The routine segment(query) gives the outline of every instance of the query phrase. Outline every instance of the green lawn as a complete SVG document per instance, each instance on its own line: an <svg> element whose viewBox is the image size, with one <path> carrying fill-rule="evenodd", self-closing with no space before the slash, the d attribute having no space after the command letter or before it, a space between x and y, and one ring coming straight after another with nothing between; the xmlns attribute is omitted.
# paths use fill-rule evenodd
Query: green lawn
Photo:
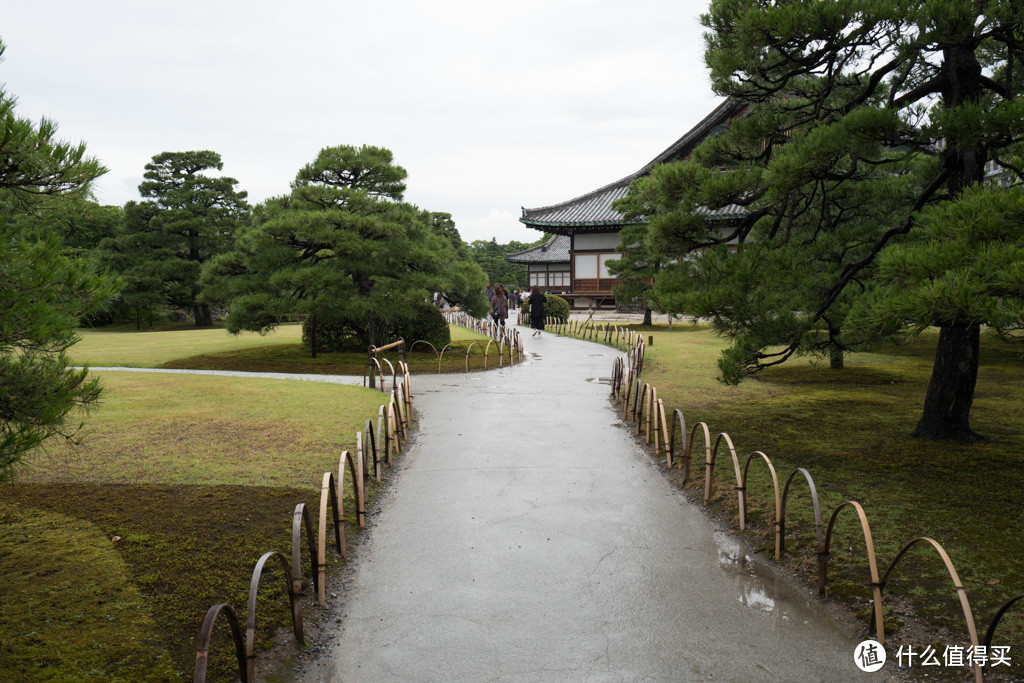
<svg viewBox="0 0 1024 683"><path fill-rule="evenodd" d="M55 447L33 455L19 473L20 482L46 481L133 484L215 484L277 486L319 489L321 473L336 466L341 450L354 449L354 435L369 417L374 417L387 396L375 390L333 384L287 380L108 371L97 371L104 388L101 404L90 412L85 422L83 444L72 451Z"/></svg>
<svg viewBox="0 0 1024 683"><path fill-rule="evenodd" d="M925 442L908 438L920 414L937 334L928 332L908 345L883 347L849 357L846 370L830 371L827 360L799 359L768 370L736 387L717 382L717 359L724 342L705 328L677 324L671 333L663 326L639 330L655 343L647 348L643 380L656 387L668 413L681 408L690 426L704 420L713 435L725 431L732 437L742 462L756 449L770 455L783 481L797 467L805 467L815 479L826 525L832 510L849 498L863 503L871 527L882 572L903 544L916 536L931 536L946 548L965 586L982 636L992 613L1008 598L1024 592L1024 546L1021 534L1024 512L1024 349L985 336L971 426L992 441L968 445L955 442ZM886 590L889 629L919 620L954 643L965 636L964 622L949 576L936 555L922 548L903 561ZM849 509L841 520L830 567L830 595L850 605L868 622L868 577L859 527ZM789 563L811 582L814 576L813 522L805 486L799 486L787 510ZM774 505L766 467L752 466L750 490L753 529L746 539L767 553L773 552L773 530L767 517ZM735 528L738 522L735 483L727 452L722 452L715 470L716 492L712 510ZM996 637L1024 654L1024 610L1017 609L1004 618ZM695 461L693 497L702 495L703 461Z"/></svg>
<svg viewBox="0 0 1024 683"><path fill-rule="evenodd" d="M246 332L234 336L222 328L203 328L142 331L127 330L122 327L107 329L82 329L78 331L81 338L68 353L74 362L99 367L159 367L164 363L199 354L212 354L264 347L270 344L301 344L301 324L289 324L280 326L264 335Z"/></svg>
<svg viewBox="0 0 1024 683"><path fill-rule="evenodd" d="M363 375L367 357L366 352L320 353L316 359L301 345L301 324L280 326L264 336L252 333L231 334L220 328L139 332L121 327L110 330L79 330L81 340L71 348L70 355L74 363L100 367L131 367L357 375ZM434 350L423 344L414 344L406 359L411 373L464 372L468 353L470 371L484 370L484 353L488 340L486 336L452 325L450 329L452 341L451 348ZM487 368L497 367L497 346L493 343L488 353ZM397 367L398 354L392 351L381 355ZM386 373L390 370L385 362L383 366ZM509 362L506 348L504 362Z"/></svg>
<svg viewBox="0 0 1024 683"><path fill-rule="evenodd" d="M0 503L0 584L5 587L0 609L0 670L11 680L124 681L190 679L197 631L209 605L229 601L244 619L249 579L258 556L271 549L289 552L292 509L304 501L316 519L322 473L336 470L341 451L354 448L355 434L387 396L361 387L283 380L96 371L105 389L100 403L84 419L81 445L71 450L56 444L28 456L15 484L4 485ZM83 332L83 341L71 350L75 360L98 366L155 366L195 352L224 352L293 336L292 347L298 347L298 327L290 325L265 338L254 335L234 337L218 329L154 332ZM257 652L267 649L272 635L290 619L279 569L271 569L260 593ZM211 681L230 676L233 665L230 645L221 638L211 658ZM349 500L347 533L353 535L356 520Z"/></svg>

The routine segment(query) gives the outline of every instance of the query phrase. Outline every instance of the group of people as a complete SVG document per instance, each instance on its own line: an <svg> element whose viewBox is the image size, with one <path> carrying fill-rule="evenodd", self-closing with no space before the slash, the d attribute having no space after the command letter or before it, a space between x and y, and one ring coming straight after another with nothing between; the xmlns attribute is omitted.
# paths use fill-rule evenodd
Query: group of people
<svg viewBox="0 0 1024 683"><path fill-rule="evenodd" d="M492 320L498 325L504 326L509 310L513 310L527 300L530 304L530 311L531 327L535 330L532 336L538 336L544 328L545 310L545 296L539 286L534 286L528 294L516 289L511 294L507 294L501 285L497 285L492 289L487 290L490 299Z"/></svg>

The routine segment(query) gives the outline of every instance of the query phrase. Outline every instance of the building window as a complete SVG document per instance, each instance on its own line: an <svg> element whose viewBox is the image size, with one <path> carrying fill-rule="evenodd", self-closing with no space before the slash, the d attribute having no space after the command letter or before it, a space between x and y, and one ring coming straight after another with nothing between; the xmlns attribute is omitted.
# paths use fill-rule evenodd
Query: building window
<svg viewBox="0 0 1024 683"><path fill-rule="evenodd" d="M598 278L598 254L575 254L575 275L577 279L594 279Z"/></svg>
<svg viewBox="0 0 1024 683"><path fill-rule="evenodd" d="M556 287L568 287L570 283L569 271L551 271L549 274L549 286Z"/></svg>

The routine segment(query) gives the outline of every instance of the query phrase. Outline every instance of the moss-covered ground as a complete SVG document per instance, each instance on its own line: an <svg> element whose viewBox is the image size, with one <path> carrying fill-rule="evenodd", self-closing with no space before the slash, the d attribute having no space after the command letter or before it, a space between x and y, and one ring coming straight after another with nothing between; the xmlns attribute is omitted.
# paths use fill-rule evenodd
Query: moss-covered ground
<svg viewBox="0 0 1024 683"><path fill-rule="evenodd" d="M72 449L56 444L26 456L15 483L0 485L0 672L9 680L101 681L184 680L191 678L198 630L208 607L219 601L232 603L244 623L249 582L254 564L266 550L290 551L292 511L302 501L317 518L322 473L336 470L341 452L354 447L356 433L386 398L374 390L339 385L254 378L217 377L97 371L105 390L100 404L82 417L81 444ZM252 348L281 346L281 337L294 336L287 346L298 347L298 326L283 326L270 337L233 337L221 329L192 329L88 331L70 354L76 361L96 365L155 367L197 353L236 353ZM282 572L269 564L257 607L257 653L268 648L275 633L291 623ZM211 655L210 680L231 680L234 655L222 624ZM353 502L345 504L348 536L356 531Z"/></svg>
<svg viewBox="0 0 1024 683"><path fill-rule="evenodd" d="M864 505L882 573L904 544L919 535L933 538L947 550L970 599L980 638L998 606L1024 589L1024 348L985 335L972 417L972 428L991 440L973 444L908 438L918 419L931 369L937 333L927 331L911 343L886 345L848 357L844 370L830 370L827 360L799 359L768 369L735 387L717 381L717 360L725 342L701 326L678 325L632 328L655 342L647 347L642 381L656 387L668 414L680 408L690 427L700 420L708 424L713 440L720 431L731 435L742 467L751 451L760 450L771 456L782 485L797 466L807 469L816 483L825 526L833 510L848 499ZM966 642L965 620L949 574L933 549L919 544L898 564L885 588L886 628L894 643L947 645ZM869 577L862 534L856 516L848 506L839 517L829 568L828 595L851 606L867 626L870 609ZM795 481L786 513L787 563L814 586L816 572L814 521L806 484ZM774 553L774 496L767 468L755 461L749 484L750 530L743 536L767 555ZM732 463L724 446L718 453L712 511L737 531L738 509ZM1000 624L995 643L1010 645L1017 675L1024 674L1024 611L1019 604ZM703 442L698 438L689 494L698 502L703 496Z"/></svg>

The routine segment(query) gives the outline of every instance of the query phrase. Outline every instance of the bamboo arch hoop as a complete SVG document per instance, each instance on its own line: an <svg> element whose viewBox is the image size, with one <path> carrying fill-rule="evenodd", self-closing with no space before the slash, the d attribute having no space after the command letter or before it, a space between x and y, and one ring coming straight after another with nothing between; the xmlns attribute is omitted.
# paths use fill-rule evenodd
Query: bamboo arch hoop
<svg viewBox="0 0 1024 683"><path fill-rule="evenodd" d="M771 461L766 454L761 451L754 451L748 457L743 470L743 477L741 483L742 489L746 492L749 472L752 461L758 456L764 461L768 468L772 479L775 507L775 513L773 521L773 528L775 532L775 558L778 562L780 556L779 537L777 531L781 522L781 503L780 490L778 478L776 471ZM744 508L740 513L741 525L740 529L745 530L746 514L746 499L744 496Z"/></svg>
<svg viewBox="0 0 1024 683"><path fill-rule="evenodd" d="M346 546L340 511L339 509L333 473L329 471L324 473L322 481L318 520L318 536L316 562L317 566L318 586L318 602L321 607L326 606L326 555L328 515L328 506L333 512L334 532L334 546L343 559L346 555Z"/></svg>
<svg viewBox="0 0 1024 683"><path fill-rule="evenodd" d="M619 385L621 381L622 373L622 362L621 358L616 358L613 363L611 378L611 389L610 394L613 399L617 398L619 394Z"/></svg>
<svg viewBox="0 0 1024 683"><path fill-rule="evenodd" d="M716 438L714 446L711 450L711 457L706 461L705 474L705 497L704 504L707 505L710 499L713 483L713 470L716 463L719 446L724 440L728 448L734 467L736 482L736 487L740 516L741 529L745 524L744 512L745 508L745 491L742 485L742 477L738 457L730 436L724 432L720 432Z"/></svg>
<svg viewBox="0 0 1024 683"><path fill-rule="evenodd" d="M374 388L375 378L379 376L381 387L380 391L385 391L384 378L382 367L378 359L374 357L369 357L364 370L363 379L363 386L367 388L367 379L369 376L369 387ZM376 368L377 374L374 375L373 369Z"/></svg>
<svg viewBox="0 0 1024 683"><path fill-rule="evenodd" d="M365 423L364 432L365 436L364 443L368 443L369 451L372 455L374 475L378 483L382 481L382 468L380 454L376 436L371 419L368 418Z"/></svg>
<svg viewBox="0 0 1024 683"><path fill-rule="evenodd" d="M635 427L636 413L639 408L639 403L642 399L642 386L641 381L637 375L633 372L632 376L633 378L634 390L632 393L632 404L629 416L631 426Z"/></svg>
<svg viewBox="0 0 1024 683"><path fill-rule="evenodd" d="M811 495L815 520L816 550L819 560L819 578L820 574L824 549L823 530L819 500L813 479L807 470L803 468L796 468L789 476L783 490L780 519L777 529L777 545L780 559L785 551L785 537L786 507L790 486L798 473L803 475L808 485Z"/></svg>
<svg viewBox="0 0 1024 683"><path fill-rule="evenodd" d="M403 447L403 443L397 415L396 401L393 394L387 406L387 421L390 434L394 443L396 453L401 451Z"/></svg>
<svg viewBox="0 0 1024 683"><path fill-rule="evenodd" d="M245 648L247 677L249 681L254 681L255 622L257 597L264 567L267 561L272 557L276 557L279 561L285 575L292 616L293 628L293 633L298 644L304 645L302 613L301 602L298 595L293 591L294 579L288 559L281 553L277 551L269 551L259 558L254 568L250 585L246 623L246 633Z"/></svg>
<svg viewBox="0 0 1024 683"><path fill-rule="evenodd" d="M358 457L346 450L342 452L339 462L339 469L338 484L342 494L338 496L340 504L344 506L344 473L347 466L352 483L353 497L357 522L361 529L365 526L365 491L360 473L362 468L361 463L357 462Z"/></svg>
<svg viewBox="0 0 1024 683"><path fill-rule="evenodd" d="M379 360L387 363L391 371L392 379L392 389L393 389L397 380L396 374L396 370L393 364L387 358L381 357ZM384 386L382 382L381 390L384 391Z"/></svg>
<svg viewBox="0 0 1024 683"><path fill-rule="evenodd" d="M410 426L408 412L405 399L406 398L405 391L404 380L399 388L392 392L393 397L394 396L397 409L397 415L403 436L403 440L408 441L408 430Z"/></svg>
<svg viewBox="0 0 1024 683"><path fill-rule="evenodd" d="M363 447L363 432L355 432L357 460L361 463L360 475L365 486L369 479L369 463L365 449Z"/></svg>
<svg viewBox="0 0 1024 683"><path fill-rule="evenodd" d="M438 352L436 348L431 342L424 340L418 340L413 342L409 349L410 360L412 355L413 351L418 344L423 344L430 347L433 352L435 353L435 357L438 361L438 371L440 374L441 360L441 353Z"/></svg>
<svg viewBox="0 0 1024 683"><path fill-rule="evenodd" d="M1009 609L1016 603L1024 598L1024 594L1020 594L1010 599L1001 606L994 615L987 627L983 643L986 648L990 648L994 637L995 631L1002 618Z"/></svg>
<svg viewBox="0 0 1024 683"><path fill-rule="evenodd" d="M240 625L234 608L229 603L219 603L210 607L203 621L200 631L197 648L193 679L194 683L205 683L209 649L216 620L222 612L228 621L235 650L239 677L242 683L246 683L250 680L248 674L246 650L242 638Z"/></svg>
<svg viewBox="0 0 1024 683"><path fill-rule="evenodd" d="M492 344L496 344L494 339L488 339L487 343L484 350L484 370L488 369L489 352Z"/></svg>
<svg viewBox="0 0 1024 683"><path fill-rule="evenodd" d="M622 403L622 416L624 420L628 414L630 401L633 388L633 381L631 373L627 372L625 379L625 392Z"/></svg>
<svg viewBox="0 0 1024 683"><path fill-rule="evenodd" d="M667 425L664 402L662 399L658 399L657 404L655 439L655 453L656 457L660 457L662 453L662 445L667 452L668 442L668 437L666 433Z"/></svg>
<svg viewBox="0 0 1024 683"><path fill-rule="evenodd" d="M402 442L405 442L405 437L404 424L401 412L400 403L397 390L392 395L389 405L397 434L401 436Z"/></svg>
<svg viewBox="0 0 1024 683"><path fill-rule="evenodd" d="M689 466L693 451L693 442L699 428L704 438L705 450L705 463L712 459L710 430L707 424L703 422L698 422L692 428L690 434L686 450L686 456L684 460L684 477L683 484L687 483L689 472Z"/></svg>
<svg viewBox="0 0 1024 683"><path fill-rule="evenodd" d="M452 347L451 343L444 345L438 357L438 369L436 373L441 374L443 358L445 351Z"/></svg>
<svg viewBox="0 0 1024 683"><path fill-rule="evenodd" d="M648 396L646 421L645 424L645 434L646 442L649 446L652 441L652 430L656 429L657 423L657 409L658 401L656 388L651 385L651 390Z"/></svg>
<svg viewBox="0 0 1024 683"><path fill-rule="evenodd" d="M465 371L469 372L470 353L473 347L476 346L480 347L482 351L482 345L476 341L472 341L467 348L466 352L465 363Z"/></svg>
<svg viewBox="0 0 1024 683"><path fill-rule="evenodd" d="M979 643L972 610L964 588L954 567L947 553L939 543L928 537L916 537L905 544L889 564L880 582L880 590L885 586L893 570L910 548L919 543L927 543L936 551L948 572L955 587L961 608L963 612L969 636L972 646L977 647ZM975 679L978 683L982 682L982 671L980 665L974 664ZM881 612L881 601L873 608L873 612Z"/></svg>
<svg viewBox="0 0 1024 683"><path fill-rule="evenodd" d="M666 454L666 467L670 468L674 468L676 427L679 426L680 440L684 440L686 436L686 424L684 414L678 409L674 409L672 420L667 434L665 438L667 451ZM689 471L689 448L684 450L683 458L684 464L684 484Z"/></svg>
<svg viewBox="0 0 1024 683"><path fill-rule="evenodd" d="M293 513L292 528L292 577L294 593L298 596L302 594L301 545L302 527L305 526L307 544L310 560L311 576L315 591L319 592L319 582L317 562L317 546L309 512L305 504L300 502L296 506Z"/></svg>
<svg viewBox="0 0 1024 683"><path fill-rule="evenodd" d="M645 383L642 390L638 393L637 400L635 401L631 419L634 430L639 437L643 428L644 412L644 408L648 406L651 388L650 384Z"/></svg>
<svg viewBox="0 0 1024 683"><path fill-rule="evenodd" d="M391 447L391 443L390 436L386 428L385 406L381 404L378 409L377 423L376 432L379 438L383 438L383 443L381 446L382 458L389 468L392 466Z"/></svg>
<svg viewBox="0 0 1024 683"><path fill-rule="evenodd" d="M408 366L403 363L403 379L401 384L403 397L408 413L409 419L414 415L414 411L411 384L411 379Z"/></svg>
<svg viewBox="0 0 1024 683"><path fill-rule="evenodd" d="M860 522L868 560L870 583L872 589L873 607L872 618L875 624L875 631L880 643L884 644L885 637L882 604L882 588L885 582L879 580L876 555L870 526L862 506L856 501L850 500L841 504L833 511L828 524L824 544L819 554L819 572L818 595L823 596L826 592L827 570L829 561L832 535L835 523L840 513L844 508L849 507L855 510Z"/></svg>

